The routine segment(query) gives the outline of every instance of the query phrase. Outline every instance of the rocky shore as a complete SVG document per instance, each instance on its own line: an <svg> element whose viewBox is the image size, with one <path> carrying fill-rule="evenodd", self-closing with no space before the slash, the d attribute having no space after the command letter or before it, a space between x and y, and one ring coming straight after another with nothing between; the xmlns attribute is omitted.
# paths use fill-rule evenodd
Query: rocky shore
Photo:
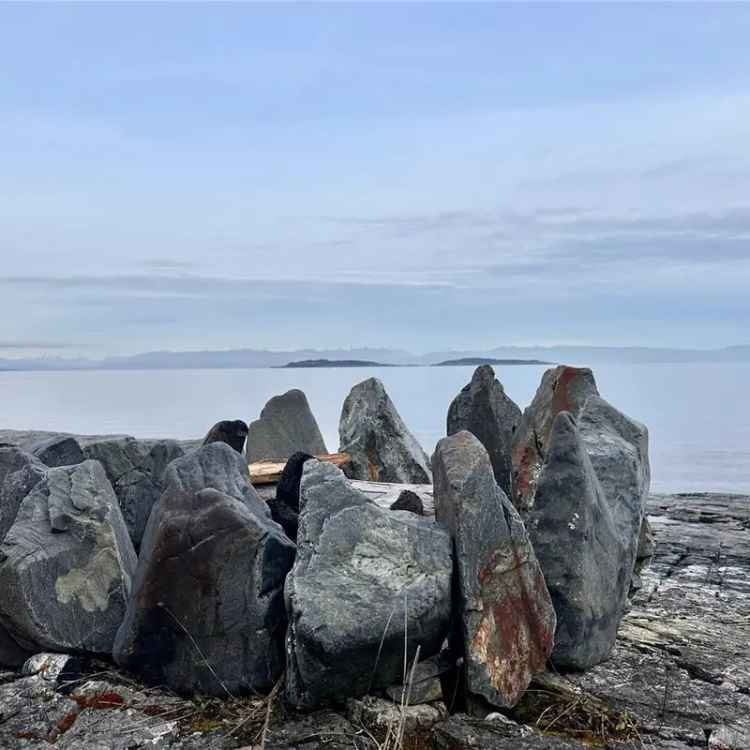
<svg viewBox="0 0 750 750"><path fill-rule="evenodd" d="M601 398L591 371L559 366L546 372L534 401L522 412L509 400L490 367L480 367L448 409L447 434L429 460L377 380L356 385L342 408L339 450L352 458L345 471L311 457L323 443L303 393L296 391L274 398L249 429L243 421L219 422L199 443L0 432L0 747L17 748L389 748L566 748L601 747L734 750L750 748L750 497L721 495L650 495L647 430ZM277 488L253 488L247 454L289 458Z"/></svg>

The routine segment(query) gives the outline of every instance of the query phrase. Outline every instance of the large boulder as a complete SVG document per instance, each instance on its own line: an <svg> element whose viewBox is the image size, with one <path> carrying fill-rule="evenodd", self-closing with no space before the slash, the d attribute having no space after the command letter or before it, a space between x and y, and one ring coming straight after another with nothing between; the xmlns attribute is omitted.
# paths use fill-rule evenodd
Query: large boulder
<svg viewBox="0 0 750 750"><path fill-rule="evenodd" d="M33 654L29 650L22 648L5 629L0 621L0 667L15 669L19 668Z"/></svg>
<svg viewBox="0 0 750 750"><path fill-rule="evenodd" d="M75 465L84 461L85 457L78 440L70 435L57 435L45 438L33 443L30 449L32 453L46 465L52 467Z"/></svg>
<svg viewBox="0 0 750 750"><path fill-rule="evenodd" d="M117 663L142 675L150 683L166 684L180 693L233 694L238 691L268 691L284 670L284 637L286 624L283 595L284 580L294 558L294 546L267 516L253 513L243 501L214 489L193 489L170 485L153 510L143 540L132 592L125 618L117 634L113 654Z"/></svg>
<svg viewBox="0 0 750 750"><path fill-rule="evenodd" d="M557 414L564 410L576 417L589 397L599 395L592 371L587 368L578 368L561 365L545 372L532 403L524 410L520 424L515 433L512 448L513 480L513 492L511 498L515 506L522 512L532 507L539 476L547 454L547 447L553 423Z"/></svg>
<svg viewBox="0 0 750 750"><path fill-rule="evenodd" d="M341 471L332 465L311 460L305 466L301 489L301 506L297 557L284 589L289 622L287 637L287 697L292 705L302 708L338 703L399 682L404 672L404 658L410 666L419 646L422 659L437 653L447 633L451 607L452 558L450 537L438 524L410 513L381 509L352 487Z"/></svg>
<svg viewBox="0 0 750 750"><path fill-rule="evenodd" d="M578 417L579 432L601 486L604 492L620 537L630 539L630 554L634 563L636 558L645 505L650 485L650 469L648 451L648 431L645 426L623 414L599 396L591 396L586 401Z"/></svg>
<svg viewBox="0 0 750 750"><path fill-rule="evenodd" d="M480 696L492 705L506 708L515 705L528 686L534 674L543 671L552 648L556 622L555 613L540 566L519 515L496 482L488 453L477 438L466 430L440 440L433 455L434 493L436 519L448 527L453 538L456 561L458 602L457 628L453 636L454 648L464 655L464 683L469 697Z"/></svg>
<svg viewBox="0 0 750 750"><path fill-rule="evenodd" d="M165 488L176 489L188 494L194 494L204 489L211 488L236 499L247 505L252 512L262 517L270 517L270 511L266 503L261 500L251 483L247 462L243 457L224 442L213 442L194 450L175 460L166 469L163 481Z"/></svg>
<svg viewBox="0 0 750 750"><path fill-rule="evenodd" d="M561 411L555 419L548 441L546 462L538 478L534 505L524 517L527 529L543 571L557 614L557 627L552 661L561 668L586 669L606 659L614 646L618 626L624 611L633 568L633 547L630 529L618 524L604 489L598 478L576 422L570 413Z"/></svg>
<svg viewBox="0 0 750 750"><path fill-rule="evenodd" d="M0 543L2 541L15 520L19 507L26 496L46 475L47 467L31 454L12 446L0 446Z"/></svg>
<svg viewBox="0 0 750 750"><path fill-rule="evenodd" d="M271 398L262 409L259 419L250 423L248 433L246 454L250 463L262 461L284 461L297 452L304 452L312 454L326 454L327 450L319 428L305 395L301 390L293 389L285 393Z"/></svg>
<svg viewBox="0 0 750 750"><path fill-rule="evenodd" d="M489 365L482 365L476 369L469 384L465 386L450 405L447 417L447 435L452 435L463 430L467 430L476 436L488 452L496 480L506 494L510 497L512 472L511 449L513 438L522 418L521 410L505 393L502 385L495 376L493 368Z"/></svg>
<svg viewBox="0 0 750 750"><path fill-rule="evenodd" d="M160 496L164 488L164 474L169 462L185 454L183 449L174 440L152 441L142 441L129 437L90 441L84 444L83 451L86 458L96 460L102 464L116 495L131 538L137 550L139 546L151 509Z"/></svg>
<svg viewBox="0 0 750 750"><path fill-rule="evenodd" d="M213 442L222 442L226 443L239 453L243 452L248 432L248 426L243 420L223 420L216 423L209 431L203 440L202 445L206 445Z"/></svg>
<svg viewBox="0 0 750 750"><path fill-rule="evenodd" d="M114 493L101 464L88 460L76 466L52 468L23 501L13 525L0 546L0 622L18 644L29 650L71 651L110 654L115 633L123 618L136 562L136 556Z"/></svg>
<svg viewBox="0 0 750 750"><path fill-rule="evenodd" d="M432 483L432 474L427 455L403 422L380 380L369 378L353 387L344 403L339 423L340 451L348 453L352 459L349 468L350 476L355 479L396 483Z"/></svg>

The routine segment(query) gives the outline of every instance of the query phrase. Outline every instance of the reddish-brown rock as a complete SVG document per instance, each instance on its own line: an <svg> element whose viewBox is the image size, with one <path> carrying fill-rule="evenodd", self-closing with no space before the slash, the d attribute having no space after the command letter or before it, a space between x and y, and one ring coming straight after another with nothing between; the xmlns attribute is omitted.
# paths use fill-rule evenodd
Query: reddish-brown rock
<svg viewBox="0 0 750 750"><path fill-rule="evenodd" d="M556 617L543 575L519 515L496 482L488 454L477 438L466 430L440 440L432 460L436 519L448 527L454 539L458 599L453 606L457 608L460 632L454 633L454 645L462 650L464 658L464 683L468 694L481 696L494 706L511 707L519 700L534 674L542 671L553 646Z"/></svg>
<svg viewBox="0 0 750 750"><path fill-rule="evenodd" d="M519 427L515 433L512 448L513 480L512 502L522 512L532 508L538 479L545 459L553 421L559 412L566 411L576 417L590 395L599 395L591 369L560 365L545 372L539 387L531 404L525 409Z"/></svg>

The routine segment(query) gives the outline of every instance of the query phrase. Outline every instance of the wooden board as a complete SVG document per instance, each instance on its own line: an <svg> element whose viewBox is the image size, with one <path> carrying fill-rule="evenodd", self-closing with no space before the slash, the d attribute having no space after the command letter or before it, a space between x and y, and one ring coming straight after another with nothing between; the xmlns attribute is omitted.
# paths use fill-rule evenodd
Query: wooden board
<svg viewBox="0 0 750 750"><path fill-rule="evenodd" d="M249 464L250 479L253 485L264 485L273 484L278 482L285 466L287 462L277 462L263 461ZM321 461L331 463L339 467L346 465L350 460L349 454L345 453L337 453L333 454L323 454L315 457Z"/></svg>

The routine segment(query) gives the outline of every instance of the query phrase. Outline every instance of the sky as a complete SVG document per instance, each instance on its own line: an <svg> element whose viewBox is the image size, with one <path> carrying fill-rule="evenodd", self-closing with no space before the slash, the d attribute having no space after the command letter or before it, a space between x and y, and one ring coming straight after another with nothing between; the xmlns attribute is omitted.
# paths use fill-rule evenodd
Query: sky
<svg viewBox="0 0 750 750"><path fill-rule="evenodd" d="M465 2L405 4L0 4L0 355L98 356L156 350L385 346L424 351L561 344L717 347L750 342L750 4L471 4Z"/></svg>

